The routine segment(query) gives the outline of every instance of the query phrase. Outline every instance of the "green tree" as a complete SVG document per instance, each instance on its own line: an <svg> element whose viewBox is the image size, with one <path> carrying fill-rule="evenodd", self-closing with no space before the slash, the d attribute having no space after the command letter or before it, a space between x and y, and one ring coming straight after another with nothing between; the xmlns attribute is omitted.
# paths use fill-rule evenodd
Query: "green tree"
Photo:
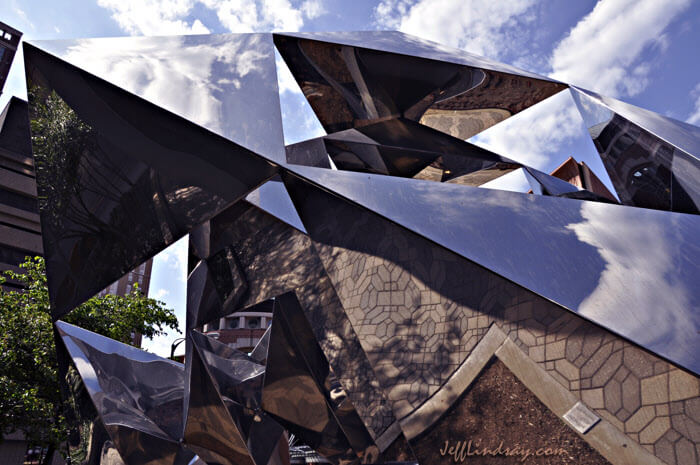
<svg viewBox="0 0 700 465"><path fill-rule="evenodd" d="M41 257L28 258L20 265L23 273L5 272L5 277L0 276L0 285L8 278L19 282L26 288L21 291L7 291L0 288L0 443L4 435L16 431L22 431L31 443L57 450L68 438L68 430L64 416L66 404L60 393L57 362L44 261ZM178 329L177 320L172 310L165 308L163 303L145 296L136 288L127 296L108 295L103 297L93 297L64 317L65 321L124 343L131 343L132 332L137 332L148 338L163 334L167 328Z"/></svg>

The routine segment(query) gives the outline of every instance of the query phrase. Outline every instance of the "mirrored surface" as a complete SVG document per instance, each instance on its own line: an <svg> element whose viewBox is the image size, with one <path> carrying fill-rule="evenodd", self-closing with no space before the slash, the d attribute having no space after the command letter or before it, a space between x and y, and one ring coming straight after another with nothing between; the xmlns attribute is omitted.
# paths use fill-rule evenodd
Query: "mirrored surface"
<svg viewBox="0 0 700 465"><path fill-rule="evenodd" d="M218 34L211 35L99 38L47 41L31 41L32 45L175 114L275 161L284 162L284 147L272 34Z"/></svg>
<svg viewBox="0 0 700 465"><path fill-rule="evenodd" d="M656 114L611 98L573 87L571 91L599 154L622 203L627 205L696 214L700 213L700 132L700 128Z"/></svg>
<svg viewBox="0 0 700 465"><path fill-rule="evenodd" d="M496 71L545 80L549 80L548 78L505 64L494 61L487 58L472 54L461 49L450 47L415 36L396 31L332 31L330 32L295 32L273 33L273 37L290 37L339 44L354 47L358 47L404 55L411 55L423 58Z"/></svg>
<svg viewBox="0 0 700 465"><path fill-rule="evenodd" d="M556 196L562 194L579 191L581 189L576 186L552 176L550 176L538 170L528 167L524 167L524 171L529 182L535 193L545 195L551 195Z"/></svg>
<svg viewBox="0 0 700 465"><path fill-rule="evenodd" d="M224 248L229 247L235 251L249 287L244 300L237 309L242 310L292 290L297 292L306 316L329 362L337 371L338 377L345 386L348 395L367 427L371 429L376 437L381 436L396 420L382 391L376 388L378 382L365 354L361 350L357 337L327 277L322 263L316 254L308 236L247 202L239 202L190 233L190 258L194 261ZM265 336L253 353L255 357L265 341ZM262 359L267 357L267 349L263 349ZM196 279L197 273L191 273L190 280ZM190 287L194 289L199 286L191 283ZM344 342L338 344L339 338Z"/></svg>
<svg viewBox="0 0 700 465"><path fill-rule="evenodd" d="M461 184L480 185L518 168L522 165L492 152L421 124L401 117L342 131L287 147L288 163L310 166L324 166L320 161L330 157L336 169L432 180L440 182L450 181Z"/></svg>
<svg viewBox="0 0 700 465"><path fill-rule="evenodd" d="M49 290L54 318L58 318L182 236L192 228L248 193L274 174L276 168L258 155L179 118L51 56L27 44L25 54L32 135Z"/></svg>
<svg viewBox="0 0 700 465"><path fill-rule="evenodd" d="M188 386L186 422L184 432L184 441L205 461L211 463L219 463L223 465L256 465L249 454L243 438L229 410L226 406L209 372L200 352L195 344L188 360Z"/></svg>
<svg viewBox="0 0 700 465"><path fill-rule="evenodd" d="M245 354L194 330L191 334L193 345L199 358L198 363L204 364L207 372L223 402L227 407L232 418L252 457L256 464L276 464L280 458L280 451L276 450L279 442L284 440L283 427L273 419L262 411L260 406L265 367Z"/></svg>
<svg viewBox="0 0 700 465"><path fill-rule="evenodd" d="M155 465L206 465L189 449L175 442L167 441L160 438L120 424L114 424L105 427L117 449L121 458L126 465L140 465L144 464Z"/></svg>
<svg viewBox="0 0 700 465"><path fill-rule="evenodd" d="M303 225L280 178L275 177L261 186L257 189L246 196L246 201L274 216L302 232L306 232Z"/></svg>
<svg viewBox="0 0 700 465"><path fill-rule="evenodd" d="M331 384L327 383L330 368L303 314L296 297L293 293L288 293L276 298L262 398L263 409L278 418L288 430L300 438L302 442L312 448L335 464L358 462L365 448L373 444L368 433L358 416L359 425L365 435L366 443L355 444L344 431L340 418L336 414L337 406L332 402Z"/></svg>
<svg viewBox="0 0 700 465"><path fill-rule="evenodd" d="M307 166L313 166L327 168L331 168L328 155L322 138L316 138L288 145L285 148L288 163L299 164Z"/></svg>
<svg viewBox="0 0 700 465"><path fill-rule="evenodd" d="M188 277L187 284L187 330L199 327L220 317L231 313L236 309L249 289L247 281L243 272L238 263L234 249L228 246L207 257L198 262Z"/></svg>
<svg viewBox="0 0 700 465"><path fill-rule="evenodd" d="M696 239L700 234L700 220L697 216L568 199L530 195L381 176L294 166L297 174L326 190L333 192L433 241L594 322L696 373L700 370L700 315L695 310L700 306L700 289L696 281L700 252ZM313 194L301 198L287 185L308 232L314 236L310 221L319 209L313 207ZM285 183L295 182L295 177L285 177Z"/></svg>
<svg viewBox="0 0 700 465"><path fill-rule="evenodd" d="M145 457L157 463L187 463L194 455L184 452L178 444L182 428L182 412L184 389L184 370L182 365L57 320L56 327L102 420L118 450L127 463L137 463ZM190 457L184 462L174 457Z"/></svg>
<svg viewBox="0 0 700 465"><path fill-rule="evenodd" d="M208 372L214 380L220 394L252 410L259 409L265 366L254 360L246 354L201 333L197 331L192 331L190 336L202 360L206 364Z"/></svg>
<svg viewBox="0 0 700 465"><path fill-rule="evenodd" d="M627 103L610 97L604 96L588 90L577 87L570 87L571 92L575 99L586 125L590 128L611 119L614 113L645 129L657 137L661 139L700 160L700 127L689 124ZM579 97L585 97L593 106L587 104ZM608 118L603 117L607 112Z"/></svg>
<svg viewBox="0 0 700 465"><path fill-rule="evenodd" d="M275 44L324 127L328 133L359 127L387 118L403 117L420 122L462 139L466 139L516 113L564 89L565 85L461 52L453 53L428 42L398 33L384 32L357 33L320 33L274 34Z"/></svg>
<svg viewBox="0 0 700 465"><path fill-rule="evenodd" d="M261 364L265 364L269 347L269 341L270 337L271 327L268 327L263 335L254 348L250 355L251 358Z"/></svg>

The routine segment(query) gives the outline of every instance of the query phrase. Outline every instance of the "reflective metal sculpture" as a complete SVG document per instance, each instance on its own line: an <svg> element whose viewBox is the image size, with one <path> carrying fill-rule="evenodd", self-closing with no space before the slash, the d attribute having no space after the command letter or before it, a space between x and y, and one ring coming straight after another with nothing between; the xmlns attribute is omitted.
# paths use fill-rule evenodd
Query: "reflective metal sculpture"
<svg viewBox="0 0 700 465"><path fill-rule="evenodd" d="M179 464L186 465L194 458L194 453L181 446L179 439L181 433L184 386L184 370L182 365L156 356L60 321L55 324L61 338L77 369L105 427L125 463Z"/></svg>
<svg viewBox="0 0 700 465"><path fill-rule="evenodd" d="M613 396L633 375L665 392L669 403L700 399L691 386L700 371L700 302L699 129L586 90L570 87L619 198L587 190L463 140L569 87L563 83L396 32L247 34L38 42L25 45L25 63L51 307L56 320L129 270L189 232L185 367L58 321L56 327L114 444L127 465L184 463L279 465L290 463L285 430L335 464L431 463L420 443L468 387L462 381L474 363L495 337L516 341L525 358L557 374L555 380L580 397L580 390L601 391L600 415L623 423L643 410ZM274 51L278 50L328 134L284 147ZM273 300L274 322L249 355L199 332L205 323ZM533 188L531 194L480 188L484 183L520 168ZM655 402L643 415L651 426L667 422L669 409L691 422L692 408ZM667 365L692 380L685 391L670 387ZM626 426L620 434L635 442L650 436ZM597 347L580 340L601 333ZM694 441L692 434L679 427L673 433ZM560 332L550 338L543 328L552 326Z"/></svg>
<svg viewBox="0 0 700 465"><path fill-rule="evenodd" d="M612 182L623 204L647 208L696 214L700 213L700 129L692 125L663 116L593 92L572 87L571 91Z"/></svg>

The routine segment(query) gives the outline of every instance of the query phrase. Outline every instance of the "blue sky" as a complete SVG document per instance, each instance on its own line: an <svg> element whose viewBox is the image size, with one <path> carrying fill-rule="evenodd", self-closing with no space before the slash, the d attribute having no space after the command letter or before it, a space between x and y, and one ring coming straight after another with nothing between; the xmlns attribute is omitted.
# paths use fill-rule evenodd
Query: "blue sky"
<svg viewBox="0 0 700 465"><path fill-rule="evenodd" d="M268 31L299 31L396 29L459 48L583 87L700 126L700 2L688 0L574 0L383 0L379 1L297 0L4 0L0 20L24 32L26 40L109 36ZM470 140L506 156L550 172L570 155L589 164L604 181L608 180L567 91L562 93L491 128ZM150 294L164 301L184 319L187 242L185 238L156 256ZM288 144L324 133L287 70L280 68L278 79L281 91L285 139ZM21 60L16 60L0 101L1 109L12 94L26 99ZM147 349L168 356L175 333L144 343ZM522 179L505 179L499 187L513 189L523 188Z"/></svg>

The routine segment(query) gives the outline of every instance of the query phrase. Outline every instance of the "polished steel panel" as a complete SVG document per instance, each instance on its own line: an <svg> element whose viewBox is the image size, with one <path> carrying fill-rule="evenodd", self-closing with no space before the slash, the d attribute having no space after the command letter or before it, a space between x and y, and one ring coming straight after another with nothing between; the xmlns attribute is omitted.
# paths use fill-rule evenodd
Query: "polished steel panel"
<svg viewBox="0 0 700 465"><path fill-rule="evenodd" d="M534 193L544 195L551 195L556 196L581 190L581 189L567 182L552 176L550 176L538 170L528 167L524 167L524 171Z"/></svg>
<svg viewBox="0 0 700 465"><path fill-rule="evenodd" d="M369 454L378 454L378 450L365 427L330 370L328 363L312 332L294 293L288 293L276 298L262 398L263 409L278 418L286 428L308 445L334 463L359 463L359 459Z"/></svg>
<svg viewBox="0 0 700 465"><path fill-rule="evenodd" d="M275 43L323 126L330 133L362 126L388 118L403 117L420 122L462 139L466 139L516 113L566 88L563 84L459 51L450 50L429 42L399 33L387 32L351 33L318 33L274 34Z"/></svg>
<svg viewBox="0 0 700 465"><path fill-rule="evenodd" d="M306 233L301 221L281 180L279 177L275 177L261 186L246 197L246 201L254 205L281 220L300 231Z"/></svg>
<svg viewBox="0 0 700 465"><path fill-rule="evenodd" d="M622 203L626 205L696 214L700 214L700 128L631 105L627 103L577 88L572 88L571 92L613 184Z"/></svg>
<svg viewBox="0 0 700 465"><path fill-rule="evenodd" d="M186 330L199 327L234 311L248 290L248 285L243 272L238 264L233 248L227 247L202 260L198 263L188 277Z"/></svg>
<svg viewBox="0 0 700 465"><path fill-rule="evenodd" d="M256 465L249 453L244 439L241 434L231 413L215 384L199 349L195 342L191 347L191 357L188 357L188 366L187 370L189 376L187 401L186 420L183 437L188 446L207 462L225 465Z"/></svg>
<svg viewBox="0 0 700 465"><path fill-rule="evenodd" d="M190 233L190 261L198 263L200 259L225 248L234 249L249 289L238 310L247 309L258 303L290 291L296 291L304 312L321 347L367 428L375 438L383 437L396 421L389 403L379 385L375 374L360 346L358 339L338 299L308 236L245 201L234 205ZM199 287L197 273L191 273L189 286L195 289Z"/></svg>
<svg viewBox="0 0 700 465"><path fill-rule="evenodd" d="M700 325L700 290L697 280L700 251L696 238L700 236L700 217L586 201L548 197L357 173L294 166L294 171L306 181L291 174L284 177L305 226L314 235L310 225L320 208L313 206L314 189L308 182L366 208L449 249L659 355L696 373L700 371L700 336L696 330ZM289 183L301 183L308 186L295 193ZM570 259L576 256L575 267Z"/></svg>
<svg viewBox="0 0 700 465"><path fill-rule="evenodd" d="M612 200L585 189L580 188L570 183L556 177L552 176L530 167L524 165L523 171L527 180L531 187L532 193L542 195L547 195L559 197L602 202L607 203L617 203Z"/></svg>
<svg viewBox="0 0 700 465"><path fill-rule="evenodd" d="M485 69L553 82L557 82L543 76L483 57L468 52L464 50L447 46L415 36L396 31L332 31L330 32L295 32L273 33L274 38L285 37L312 40L354 47L358 47L404 55L407 55L445 62Z"/></svg>
<svg viewBox="0 0 700 465"><path fill-rule="evenodd" d="M250 357L259 363L265 364L267 358L267 354L269 349L269 341L270 337L271 327L268 327L264 334L254 348L250 355Z"/></svg>
<svg viewBox="0 0 700 465"><path fill-rule="evenodd" d="M183 365L57 320L56 328L78 371L98 413L118 451L128 465L145 463L164 464L187 464L194 456L192 452L183 449L178 442L182 428L182 412L184 388L184 372Z"/></svg>
<svg viewBox="0 0 700 465"><path fill-rule="evenodd" d="M275 161L284 162L284 146L274 51L271 33L252 33L248 34L230 34L148 37L89 38L84 39L31 41L32 45L181 117Z"/></svg>
<svg viewBox="0 0 700 465"><path fill-rule="evenodd" d="M319 161L330 157L338 169L396 176L445 181L453 180L458 184L479 185L522 166L518 163L482 148L426 126L404 118L396 118L338 132L319 138L288 146L288 163L310 166L323 166Z"/></svg>
<svg viewBox="0 0 700 465"><path fill-rule="evenodd" d="M274 174L274 166L255 153L211 133L27 44L24 51L28 85L33 150L35 159L49 290L54 317L58 318L185 234L192 228L248 193Z"/></svg>
<svg viewBox="0 0 700 465"><path fill-rule="evenodd" d="M196 331L192 331L190 335L197 355L195 362L203 364L207 374L221 399L228 409L239 435L245 441L248 452L256 464L278 464L281 457L275 446L284 439L284 431L281 425L260 409L262 386L265 367L245 354Z"/></svg>
<svg viewBox="0 0 700 465"><path fill-rule="evenodd" d="M259 409L265 366L257 362L247 355L197 331L192 331L190 334L195 348L206 367L209 374L213 379L220 394L251 410Z"/></svg>
<svg viewBox="0 0 700 465"><path fill-rule="evenodd" d="M700 127L677 120L627 103L610 97L604 96L588 90L572 86L570 89L586 124L589 129L610 119L613 113L617 114L653 134L661 139L700 160ZM595 106L588 105L582 100L578 100L581 96Z"/></svg>

